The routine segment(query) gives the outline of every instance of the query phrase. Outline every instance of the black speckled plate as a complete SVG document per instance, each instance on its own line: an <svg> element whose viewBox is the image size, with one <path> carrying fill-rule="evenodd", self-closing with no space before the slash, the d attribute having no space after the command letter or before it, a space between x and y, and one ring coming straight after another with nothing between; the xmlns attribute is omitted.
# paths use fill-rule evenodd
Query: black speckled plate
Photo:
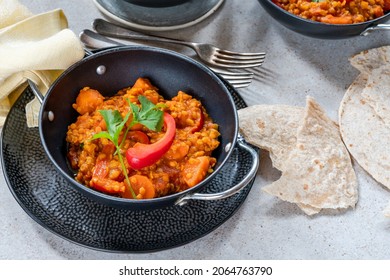
<svg viewBox="0 0 390 280"><path fill-rule="evenodd" d="M240 192L226 199L215 201L191 201L183 206L174 206L158 210L142 211L121 210L96 203L75 190L69 184L55 168L47 157L41 144L38 128L26 128L25 106L34 96L27 88L11 110L2 131L1 144L3 171L9 188L16 200L31 218L48 230L68 240L80 245L99 250L114 252L151 252L180 246L195 240L211 232L232 216L245 200L253 184L254 179ZM220 173L202 190L207 193L216 193L227 189L239 182L246 174L252 165L252 157L246 152L236 148ZM237 107L242 108L246 106L240 96L229 86Z"/></svg>
<svg viewBox="0 0 390 280"><path fill-rule="evenodd" d="M188 27L200 22L214 13L222 4L225 0L189 0L181 4L163 7L150 7L133 4L122 0L94 0L95 4L101 13L108 18L131 28L147 31L162 31L173 30Z"/></svg>

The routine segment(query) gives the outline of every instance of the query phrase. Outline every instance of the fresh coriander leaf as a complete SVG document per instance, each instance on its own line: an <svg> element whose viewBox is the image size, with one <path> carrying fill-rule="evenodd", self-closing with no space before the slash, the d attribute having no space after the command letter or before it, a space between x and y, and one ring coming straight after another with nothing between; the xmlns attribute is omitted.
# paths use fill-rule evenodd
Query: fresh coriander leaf
<svg viewBox="0 0 390 280"><path fill-rule="evenodd" d="M129 186L132 195L135 200L136 197L134 191L131 186L131 184L126 171L126 167L123 160L121 152L121 148L119 144L119 137L122 130L124 126L128 120L132 112L127 113L124 119L118 110L99 110L100 113L105 121L107 127L107 131L103 131L96 134L91 138L93 139L102 138L106 138L113 142L116 148L116 152L118 156L125 178ZM126 138L126 135L123 136ZM126 132L127 133L128 129Z"/></svg>
<svg viewBox="0 0 390 280"><path fill-rule="evenodd" d="M142 112L146 113L147 112L156 108L156 105L147 99L148 98L142 95L139 95L138 98L139 102L140 101L142 108Z"/></svg>
<svg viewBox="0 0 390 280"><path fill-rule="evenodd" d="M133 122L141 124L145 126L149 129L155 131L161 131L163 124L163 112L159 109L163 106L156 105L151 102L144 96L140 95L138 98L141 104L141 108L134 104L130 103L133 113Z"/></svg>
<svg viewBox="0 0 390 280"><path fill-rule="evenodd" d="M113 137L118 129L118 127L123 120L121 115L120 115L119 111L115 110L100 110L99 112L103 117L106 123L108 133Z"/></svg>
<svg viewBox="0 0 390 280"><path fill-rule="evenodd" d="M140 107L139 107L133 103L131 103L128 99L128 102L130 106L133 113L133 122L138 122L138 118L140 110Z"/></svg>
<svg viewBox="0 0 390 280"><path fill-rule="evenodd" d="M110 134L106 131L102 131L102 132L97 133L93 135L92 139L105 138L111 140L113 143L113 140Z"/></svg>
<svg viewBox="0 0 390 280"><path fill-rule="evenodd" d="M109 139L117 146L118 146L119 136L122 130L130 115L130 113L127 114L123 120L122 117L119 111L117 110L101 110L99 111L105 121L107 128L107 135L103 132L94 135L94 139L103 137Z"/></svg>
<svg viewBox="0 0 390 280"><path fill-rule="evenodd" d="M140 114L140 117L139 122L148 128L154 131L160 131L162 127L163 121L163 111L159 110L151 110L146 113L142 114Z"/></svg>

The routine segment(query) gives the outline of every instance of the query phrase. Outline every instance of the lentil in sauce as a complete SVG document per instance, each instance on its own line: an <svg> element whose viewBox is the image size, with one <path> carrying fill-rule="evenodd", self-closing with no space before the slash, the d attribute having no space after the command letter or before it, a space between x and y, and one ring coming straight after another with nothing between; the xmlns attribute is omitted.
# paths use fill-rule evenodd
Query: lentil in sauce
<svg viewBox="0 0 390 280"><path fill-rule="evenodd" d="M276 5L293 14L306 19L329 24L349 24L360 23L378 18L382 16L390 10L390 0L272 0Z"/></svg>

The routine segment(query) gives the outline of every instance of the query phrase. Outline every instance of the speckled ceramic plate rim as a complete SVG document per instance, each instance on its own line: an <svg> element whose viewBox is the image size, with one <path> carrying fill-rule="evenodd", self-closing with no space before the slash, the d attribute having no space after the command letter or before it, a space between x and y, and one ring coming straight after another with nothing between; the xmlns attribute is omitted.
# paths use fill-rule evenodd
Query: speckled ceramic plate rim
<svg viewBox="0 0 390 280"><path fill-rule="evenodd" d="M116 22L124 25L138 30L149 31L168 31L180 29L192 26L204 20L216 12L222 4L223 4L224 0L219 0L209 11L205 13L200 17L196 19L183 24L176 25L172 25L150 26L138 24L124 19L116 15L111 12L100 3L96 0L93 0L94 4L103 15L108 18ZM126 3L129 5L134 5L130 3Z"/></svg>
<svg viewBox="0 0 390 280"><path fill-rule="evenodd" d="M163 248L150 249L144 250L116 250L101 248L101 247L84 244L76 239L65 236L60 232L48 226L44 221L33 214L30 210L21 200L16 192L15 193L14 187L10 181L6 169L6 163L4 159L3 152L3 146L4 134L6 130L4 129L7 125L8 117L1 131L0 148L1 152L2 151L1 155L2 167L4 176L9 189L11 192L14 198L24 211L36 222L45 229L57 236L72 243L86 248L95 250L100 251L112 253L149 253L161 251L171 249L185 245L203 237L215 230L222 225L234 215L244 202L252 187L255 178L241 191L241 193L245 191L244 195L240 199L234 210L229 213L225 218L220 220L218 224L214 226L193 238L187 239L189 240L179 242L175 245L171 245ZM227 84L230 90L236 93L238 98L241 98L232 87ZM13 113L15 107L12 107L9 116ZM15 104L17 104L22 97L21 95ZM27 88L22 94L22 95L26 93L29 89ZM232 196L226 199L234 199ZM240 101L245 103L243 100ZM36 133L39 134L38 130ZM132 210L127 210L130 212Z"/></svg>

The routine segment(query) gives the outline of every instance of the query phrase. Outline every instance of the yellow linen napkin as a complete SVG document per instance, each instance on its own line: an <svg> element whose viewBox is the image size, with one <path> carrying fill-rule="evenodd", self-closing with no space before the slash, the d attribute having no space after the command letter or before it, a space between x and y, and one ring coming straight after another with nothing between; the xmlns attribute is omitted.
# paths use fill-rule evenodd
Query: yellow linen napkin
<svg viewBox="0 0 390 280"><path fill-rule="evenodd" d="M9 26L28 17L32 16L32 14L25 6L21 5L18 1L14 0L0 0L0 29L5 28L3 27Z"/></svg>
<svg viewBox="0 0 390 280"><path fill-rule="evenodd" d="M26 8L24 8L14 0L0 0L0 106L0 126L2 126L10 108L17 97L25 89L27 79L33 80L44 95L52 83L63 71L76 62L84 57L84 53L83 46L76 35L68 28L67 20L62 10L58 9L37 15L31 15ZM35 100L26 105L27 125L33 127L38 125L38 114L40 106L39 101ZM19 21L13 23L16 17ZM8 8L8 13L3 12ZM8 5L13 2L15 5Z"/></svg>

